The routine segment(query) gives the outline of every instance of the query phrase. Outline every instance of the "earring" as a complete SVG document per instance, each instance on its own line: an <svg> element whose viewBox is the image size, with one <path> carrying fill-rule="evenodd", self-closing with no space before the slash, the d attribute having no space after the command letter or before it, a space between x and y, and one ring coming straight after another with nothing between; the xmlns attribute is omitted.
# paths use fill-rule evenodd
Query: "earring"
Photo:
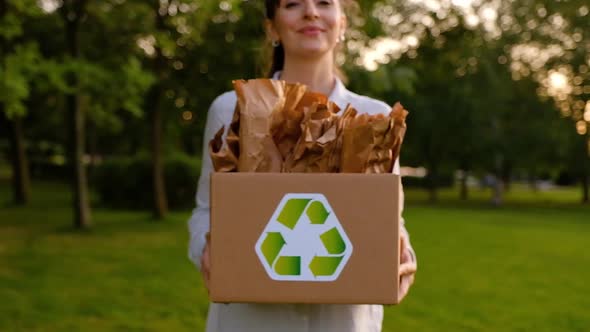
<svg viewBox="0 0 590 332"><path fill-rule="evenodd" d="M272 40L271 45L276 48L277 47L280 45L280 41L278 40Z"/></svg>
<svg viewBox="0 0 590 332"><path fill-rule="evenodd" d="M338 38L338 42L343 42L345 41L345 37L344 33Z"/></svg>

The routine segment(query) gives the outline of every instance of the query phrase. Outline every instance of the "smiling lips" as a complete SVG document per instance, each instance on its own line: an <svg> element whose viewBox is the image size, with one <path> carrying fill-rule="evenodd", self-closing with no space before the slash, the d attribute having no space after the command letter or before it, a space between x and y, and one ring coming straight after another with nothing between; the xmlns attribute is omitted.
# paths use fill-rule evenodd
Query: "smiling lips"
<svg viewBox="0 0 590 332"><path fill-rule="evenodd" d="M309 27L305 27L299 30L299 32L307 36L316 36L323 32L323 29L316 27L311 26Z"/></svg>

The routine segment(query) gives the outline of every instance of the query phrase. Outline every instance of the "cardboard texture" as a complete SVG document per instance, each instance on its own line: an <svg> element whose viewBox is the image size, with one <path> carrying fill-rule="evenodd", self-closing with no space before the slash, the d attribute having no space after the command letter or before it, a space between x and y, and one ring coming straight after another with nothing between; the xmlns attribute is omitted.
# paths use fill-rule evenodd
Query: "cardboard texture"
<svg viewBox="0 0 590 332"><path fill-rule="evenodd" d="M211 266L210 297L213 302L284 303L369 304L394 304L398 302L400 217L399 204L400 176L392 174L334 174L262 173L211 173ZM345 247L352 252L334 281L330 281L317 277L319 281L281 281L272 279L258 251L260 238L268 233L266 228L286 193L323 194L329 203L330 213L336 216L351 245ZM267 258L279 270L280 252ZM310 271L312 265L302 259L300 270ZM298 224L291 230L285 227L287 231L297 230ZM342 251L336 248L334 253L338 254Z"/></svg>

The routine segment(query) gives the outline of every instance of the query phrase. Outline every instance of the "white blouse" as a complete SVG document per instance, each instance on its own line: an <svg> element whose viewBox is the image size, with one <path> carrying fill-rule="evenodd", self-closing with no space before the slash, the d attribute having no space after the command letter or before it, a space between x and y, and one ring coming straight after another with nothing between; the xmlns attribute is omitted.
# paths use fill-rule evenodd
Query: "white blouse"
<svg viewBox="0 0 590 332"><path fill-rule="evenodd" d="M226 304L210 303L207 324L207 331L216 332L243 331L247 332L252 331L316 332L323 331L354 332L374 332L381 331L383 316L383 305L284 304ZM218 130L224 125L226 129L231 122L237 99L235 92L231 91L218 96L212 104L208 112L203 142L202 167L198 184L196 199L196 206L188 223L190 235L189 248L189 258L199 269L201 256L206 242L205 237L210 228L209 190L210 184L210 173L214 170L208 151L208 144ZM389 114L391 106L374 99L356 94L346 89L342 82L336 78L336 85L328 98L344 110L349 103L360 113L377 114ZM402 234L410 244L409 237L402 220ZM393 173L399 174L399 161L396 161ZM401 206L403 210L403 190L400 196ZM279 73L276 73L274 78L278 78Z"/></svg>

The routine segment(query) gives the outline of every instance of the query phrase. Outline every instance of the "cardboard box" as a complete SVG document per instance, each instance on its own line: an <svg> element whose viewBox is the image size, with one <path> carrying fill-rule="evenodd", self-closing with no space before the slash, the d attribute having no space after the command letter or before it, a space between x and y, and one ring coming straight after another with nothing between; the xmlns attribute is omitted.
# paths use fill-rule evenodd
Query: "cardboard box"
<svg viewBox="0 0 590 332"><path fill-rule="evenodd" d="M213 173L211 179L211 265L210 298L215 302L373 304L396 304L398 297L399 241L399 197L400 177L393 174L321 174L267 173Z"/></svg>

